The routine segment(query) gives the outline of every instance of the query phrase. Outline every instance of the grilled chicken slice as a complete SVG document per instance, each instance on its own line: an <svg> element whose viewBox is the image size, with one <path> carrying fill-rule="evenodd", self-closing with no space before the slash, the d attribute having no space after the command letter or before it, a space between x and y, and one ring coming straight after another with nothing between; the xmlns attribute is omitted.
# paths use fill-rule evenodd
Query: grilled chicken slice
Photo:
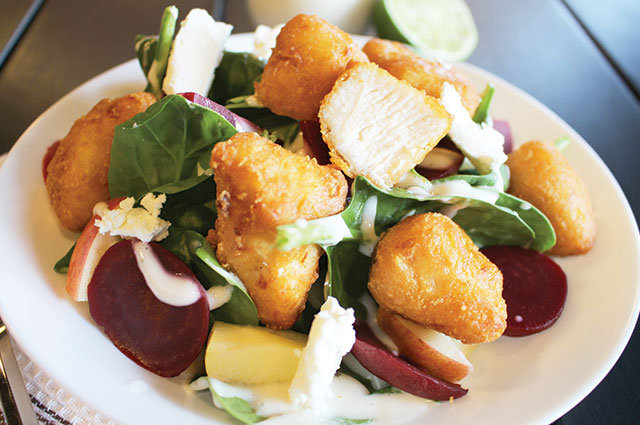
<svg viewBox="0 0 640 425"><path fill-rule="evenodd" d="M425 156L449 130L451 123L450 116L436 98L428 96L404 82L400 81L373 63L359 63L351 66L338 80L331 91L324 99L319 113L322 135L330 150L331 161L338 166L351 178L361 174L379 187L392 187L408 171L421 162Z"/></svg>

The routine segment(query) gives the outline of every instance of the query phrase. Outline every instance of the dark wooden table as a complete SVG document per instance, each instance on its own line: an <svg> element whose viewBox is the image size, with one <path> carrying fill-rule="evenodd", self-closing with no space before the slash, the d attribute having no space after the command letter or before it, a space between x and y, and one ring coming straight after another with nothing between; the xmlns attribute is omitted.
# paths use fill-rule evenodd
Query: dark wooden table
<svg viewBox="0 0 640 425"><path fill-rule="evenodd" d="M468 0L479 28L480 42L470 61L508 80L534 96L553 110L581 134L604 160L624 190L637 220L640 212L640 169L638 165L640 145L640 3L636 0L616 0L608 3L591 0ZM133 37L139 33L155 34L164 4L151 0L97 2L77 0L3 0L0 18L0 49L8 46L0 55L0 153L8 151L28 125L49 106L66 93L89 78L133 57ZM640 336L636 331L620 360L597 388L577 406L556 422L560 424L640 424ZM235 25L235 32L251 31L253 27L241 0L229 0L226 10L226 20ZM213 1L182 0L174 2L183 12L195 6L213 10Z"/></svg>

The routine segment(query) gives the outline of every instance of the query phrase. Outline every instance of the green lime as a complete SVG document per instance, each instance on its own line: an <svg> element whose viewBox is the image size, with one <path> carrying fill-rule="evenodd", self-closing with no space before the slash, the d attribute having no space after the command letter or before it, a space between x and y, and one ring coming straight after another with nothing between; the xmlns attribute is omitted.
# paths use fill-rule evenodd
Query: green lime
<svg viewBox="0 0 640 425"><path fill-rule="evenodd" d="M380 37L404 42L412 45L425 55L450 61L460 61L469 57L477 45L478 35L472 14L464 0L377 0L374 17L378 33Z"/></svg>

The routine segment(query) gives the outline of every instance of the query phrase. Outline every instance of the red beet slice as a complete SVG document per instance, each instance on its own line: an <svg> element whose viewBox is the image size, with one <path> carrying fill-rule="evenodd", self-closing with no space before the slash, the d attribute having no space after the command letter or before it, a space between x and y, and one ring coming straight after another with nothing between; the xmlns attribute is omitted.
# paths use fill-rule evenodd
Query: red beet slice
<svg viewBox="0 0 640 425"><path fill-rule="evenodd" d="M170 251L155 243L150 244L153 252L168 272L192 277L195 285L199 287L202 295L195 303L182 307L176 307L160 301L149 288L138 266L130 240L124 240L110 247L102 257L95 270L88 288L88 298L91 315L118 349L139 365L159 375L168 377L178 375L194 361L204 346L208 335L209 308L205 292L190 269Z"/></svg>
<svg viewBox="0 0 640 425"><path fill-rule="evenodd" d="M44 181L46 182L48 175L48 166L55 154L60 144L60 139L49 146L43 158L42 163L42 172Z"/></svg>
<svg viewBox="0 0 640 425"><path fill-rule="evenodd" d="M309 148L313 156L320 165L326 165L330 163L329 152L328 147L322 138L320 127L320 123L317 121L301 121L299 125L303 135L304 142Z"/></svg>
<svg viewBox="0 0 640 425"><path fill-rule="evenodd" d="M443 401L464 396L469 391L456 384L447 382L434 377L403 359L393 354L378 340L365 322L357 321L354 327L356 331L356 341L351 351L355 358L369 371L391 385L408 393L427 399Z"/></svg>
<svg viewBox="0 0 640 425"><path fill-rule="evenodd" d="M509 123L507 121L501 120L493 119L493 128L502 134L504 138L504 142L503 149L506 154L508 154L512 151L513 145L512 138L512 134Z"/></svg>
<svg viewBox="0 0 640 425"><path fill-rule="evenodd" d="M481 250L501 271L503 275L503 296L507 305L507 327L504 334L510 336L524 336L537 333L550 327L557 321L563 311L567 294L567 283L566 276L558 264L548 257L535 251L511 246L493 246Z"/></svg>
<svg viewBox="0 0 640 425"><path fill-rule="evenodd" d="M261 129L256 125L250 121L232 112L223 106L206 97L194 92L188 92L186 93L181 93L180 95L190 101L213 110L222 116L228 121L240 132L255 132L260 133Z"/></svg>

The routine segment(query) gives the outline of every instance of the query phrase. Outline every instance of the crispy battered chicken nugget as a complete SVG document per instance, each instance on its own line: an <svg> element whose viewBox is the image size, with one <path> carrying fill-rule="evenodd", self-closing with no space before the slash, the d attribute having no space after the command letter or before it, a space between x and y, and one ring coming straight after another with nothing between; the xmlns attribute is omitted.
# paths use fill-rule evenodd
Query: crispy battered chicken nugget
<svg viewBox="0 0 640 425"><path fill-rule="evenodd" d="M376 247L368 284L371 293L379 304L407 319L434 329L468 344L486 342L497 339L505 331L507 314L505 301L502 297L502 275L499 269L483 255L459 226L446 216L436 213L426 213L406 218L383 234Z"/></svg>
<svg viewBox="0 0 640 425"><path fill-rule="evenodd" d="M367 58L347 33L315 16L300 14L290 20L282 29L278 35L276 45L262 75L260 82L255 84L255 93L259 100L276 114L292 117L298 120L316 120L321 101L350 62L367 62Z"/></svg>
<svg viewBox="0 0 640 425"><path fill-rule="evenodd" d="M423 91L428 95L439 98L444 81L452 84L460 94L463 104L472 116L480 102L480 96L470 81L462 75L443 62L426 60L401 43L374 38L366 43L363 50L370 60L396 77L407 82L416 88Z"/></svg>
<svg viewBox="0 0 640 425"><path fill-rule="evenodd" d="M127 95L113 100L103 99L86 115L77 120L68 133L62 140L47 168L46 187L53 207L63 226L72 231L81 231L91 217L93 208L96 203L109 199L108 183L107 178L115 126L129 119L148 108L156 99L152 94L140 92Z"/></svg>
<svg viewBox="0 0 640 425"><path fill-rule="evenodd" d="M508 192L534 205L548 217L556 233L557 243L548 253L562 256L586 253L592 248L596 233L596 226L590 198L586 187L582 180L559 150L549 144L538 141L529 141L508 156L507 164L511 170L510 186Z"/></svg>
<svg viewBox="0 0 640 425"><path fill-rule="evenodd" d="M217 242L217 255L221 262L241 278L257 307L260 320L270 328L285 329L292 326L305 306L308 290L318 277L318 261L321 255L321 248L315 245L308 245L284 252L275 248L276 226L291 223L298 219L314 219L340 212L344 207L347 191L346 179L339 171L331 167L318 165L314 160L294 154L254 133L239 133L226 142L216 144L212 153L211 162L217 187L217 214L215 238L208 238Z"/></svg>
<svg viewBox="0 0 640 425"><path fill-rule="evenodd" d="M340 77L329 94L323 100L319 115L323 139L329 146L331 161L338 166L351 178L362 174L375 184L382 187L393 186L408 171L421 162L426 155L450 129L451 117L437 99L429 96L396 78L372 63L352 64Z"/></svg>

